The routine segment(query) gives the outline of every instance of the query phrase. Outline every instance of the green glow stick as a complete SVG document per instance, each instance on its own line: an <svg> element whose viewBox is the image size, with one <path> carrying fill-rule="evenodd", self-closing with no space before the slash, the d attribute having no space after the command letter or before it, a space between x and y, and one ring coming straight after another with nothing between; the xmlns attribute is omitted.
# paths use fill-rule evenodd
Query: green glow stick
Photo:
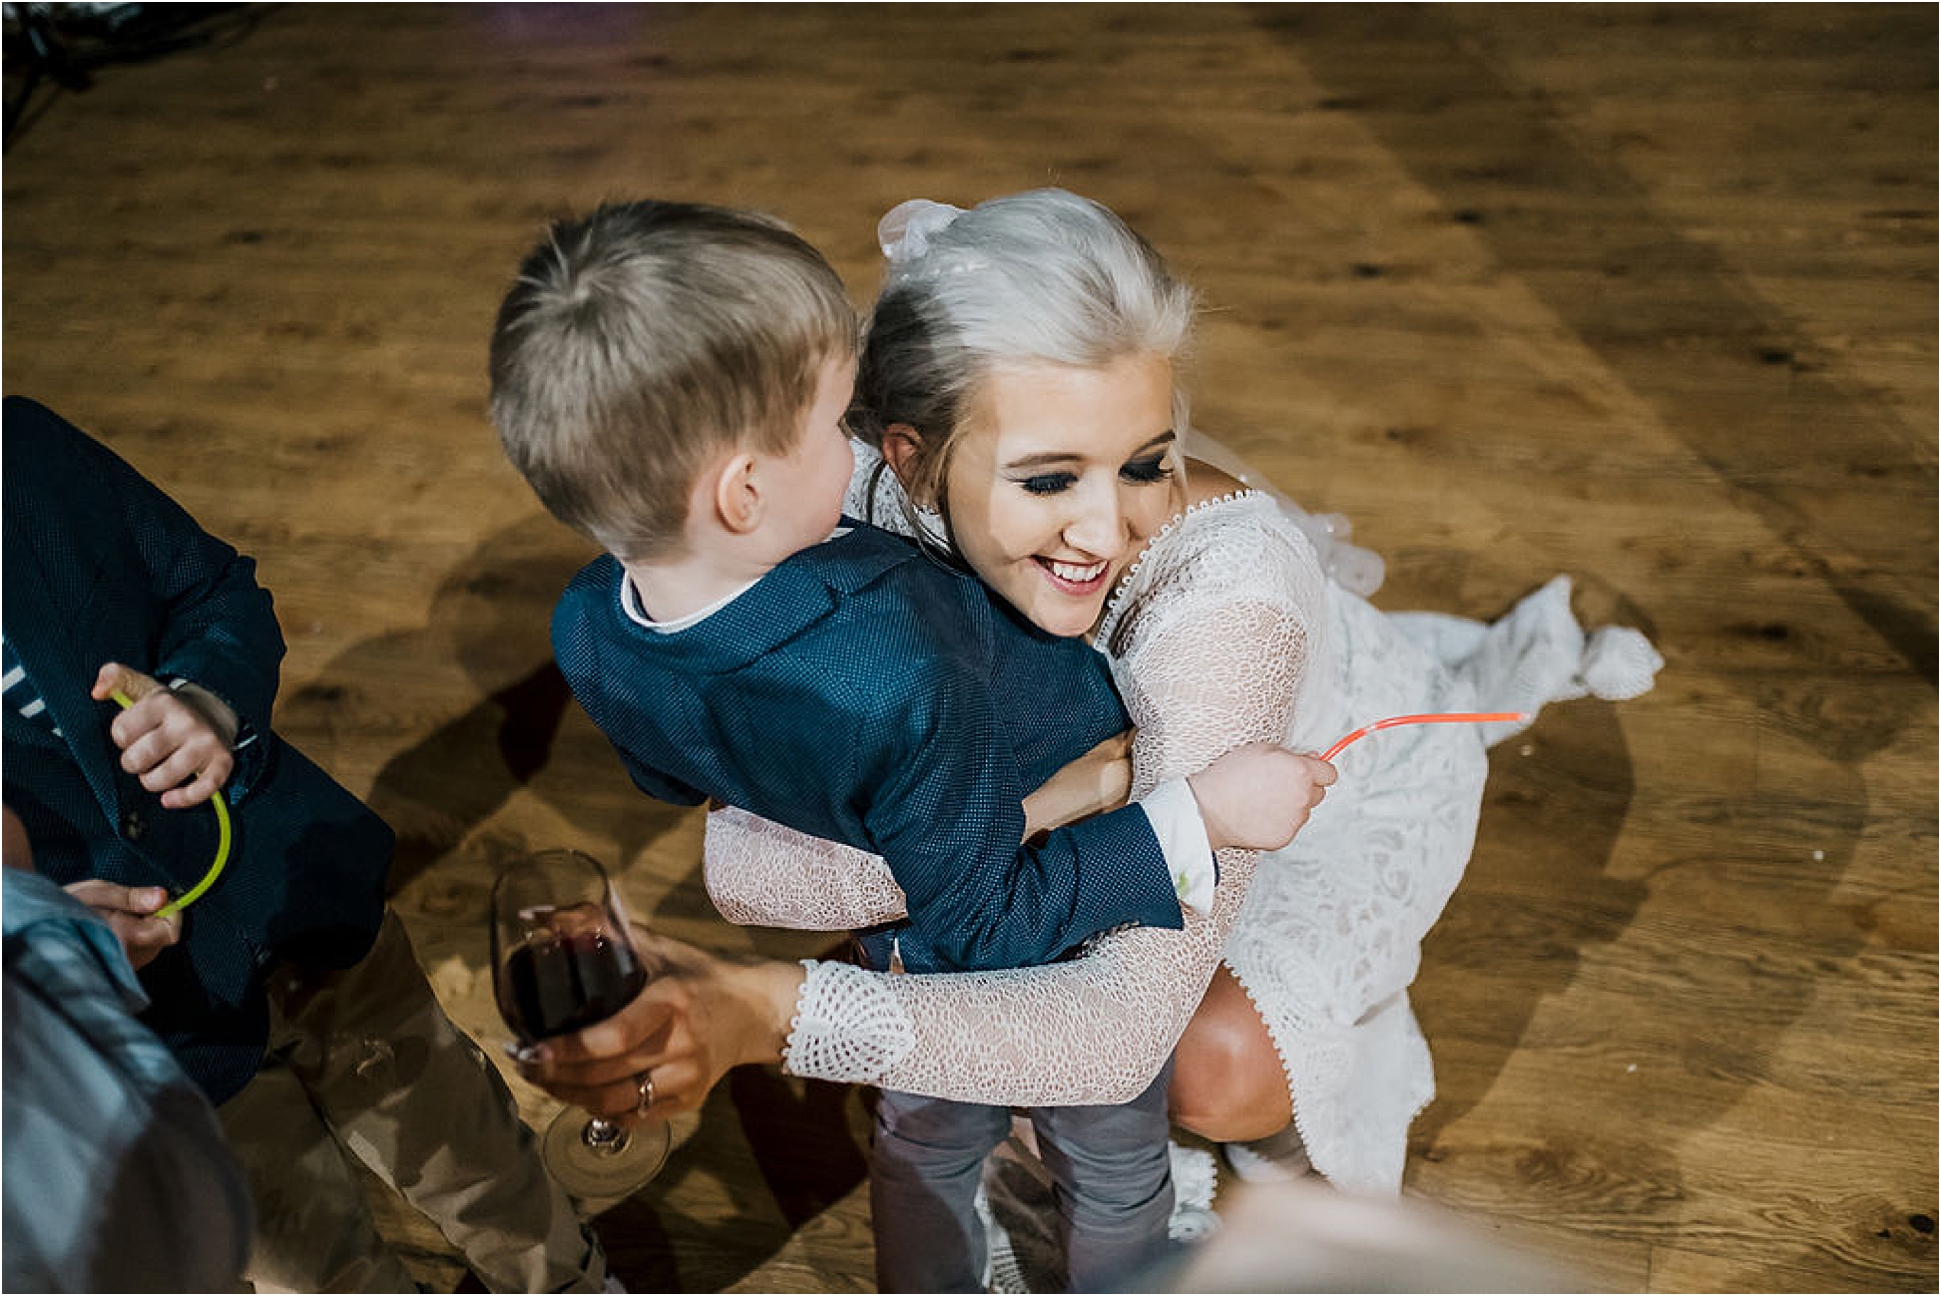
<svg viewBox="0 0 1941 1296"><path fill-rule="evenodd" d="M232 838L231 822L222 791L219 787L212 795L209 802L215 813L219 834L217 849L212 863L206 873L190 890L157 909L152 916L167 917L177 913L201 897L217 880L225 868L231 848ZM117 689L110 692L112 699L125 710L135 703L124 691Z"/></svg>

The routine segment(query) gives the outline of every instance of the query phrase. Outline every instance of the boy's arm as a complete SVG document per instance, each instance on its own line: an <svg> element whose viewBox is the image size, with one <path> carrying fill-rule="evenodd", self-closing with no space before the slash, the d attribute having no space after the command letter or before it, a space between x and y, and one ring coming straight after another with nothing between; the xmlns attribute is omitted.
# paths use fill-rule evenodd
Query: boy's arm
<svg viewBox="0 0 1941 1296"><path fill-rule="evenodd" d="M1131 923L1172 929L1181 926L1180 901L1159 840L1145 809L1134 804L1023 843L1025 821L1017 762L982 690L960 679L931 679L909 690L894 710L878 710L875 723L895 730L888 739L850 745L855 759L851 784L871 797L864 815L872 846L884 857L908 901L913 938L904 953L912 971L1020 966L1049 961L1100 932Z"/></svg>
<svg viewBox="0 0 1941 1296"><path fill-rule="evenodd" d="M285 648L270 594L256 582L254 561L203 529L183 507L106 447L70 429L74 449L98 484L110 494L145 568L147 588L168 609L153 663L132 663L165 682L185 678L217 695L247 724L267 730Z"/></svg>
<svg viewBox="0 0 1941 1296"><path fill-rule="evenodd" d="M237 750L252 745L253 735L243 734L237 715L216 694L184 680L172 689L150 676L114 662L103 663L89 695L97 701L117 700L127 708L110 723L110 738L122 752L121 765L168 808L184 808L205 802L225 785L238 763Z"/></svg>
<svg viewBox="0 0 1941 1296"><path fill-rule="evenodd" d="M274 614L271 596L256 582L254 561L203 529L184 508L107 447L41 405L18 397L6 401L9 446L31 446L46 480L61 474L86 482L98 505L96 515L121 530L138 560L143 593L163 605L161 630L151 661L125 663L171 686L180 680L207 691L234 713L238 726L238 766L231 780L232 794L247 786L258 770L248 739L268 731L285 644Z"/></svg>
<svg viewBox="0 0 1941 1296"><path fill-rule="evenodd" d="M706 794L643 763L617 741L614 746L635 785L648 795L658 800L681 806L695 806L708 799Z"/></svg>

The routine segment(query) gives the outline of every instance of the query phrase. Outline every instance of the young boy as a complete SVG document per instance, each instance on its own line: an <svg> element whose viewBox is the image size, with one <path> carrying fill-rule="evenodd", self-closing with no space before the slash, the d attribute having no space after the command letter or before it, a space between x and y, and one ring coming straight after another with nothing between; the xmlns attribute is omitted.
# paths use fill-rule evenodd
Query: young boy
<svg viewBox="0 0 1941 1296"><path fill-rule="evenodd" d="M840 516L853 461L841 422L850 400L857 328L839 279L812 247L764 218L715 208L644 201L602 208L583 221L558 223L527 259L500 312L492 344L493 415L506 451L549 510L608 550L575 578L553 616L553 644L565 677L643 791L681 805L714 797L802 831L881 854L908 898L908 919L862 941L872 966L943 972L1053 961L1093 934L1127 923L1179 927L1181 899L1204 907L1211 895L1215 847L1272 848L1288 841L1307 812L1306 768L1280 748L1246 748L1140 802L1024 842L1023 796L1129 722L1102 657L1080 640L1051 637L1020 618L974 578L936 565L905 541ZM1159 1133L1164 1138L1164 1084L1155 1084Z"/></svg>

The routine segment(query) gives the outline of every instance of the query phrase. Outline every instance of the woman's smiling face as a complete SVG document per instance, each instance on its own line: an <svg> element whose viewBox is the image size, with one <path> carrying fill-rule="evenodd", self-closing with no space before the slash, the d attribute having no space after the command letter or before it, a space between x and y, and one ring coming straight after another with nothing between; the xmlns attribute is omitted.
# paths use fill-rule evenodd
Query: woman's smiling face
<svg viewBox="0 0 1941 1296"><path fill-rule="evenodd" d="M943 486L952 534L960 554L983 580L1036 625L1058 636L1084 635L1098 622L1110 591L1147 540L1176 513L1172 364L1165 357L1135 354L1096 370L1043 363L997 368L982 384L975 413L953 446Z"/></svg>

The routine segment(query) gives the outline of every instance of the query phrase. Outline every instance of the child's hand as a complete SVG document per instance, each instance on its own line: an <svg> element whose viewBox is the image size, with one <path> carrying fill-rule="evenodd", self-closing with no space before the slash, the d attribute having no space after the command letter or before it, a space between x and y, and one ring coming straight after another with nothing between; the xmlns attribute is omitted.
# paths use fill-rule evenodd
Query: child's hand
<svg viewBox="0 0 1941 1296"><path fill-rule="evenodd" d="M1292 840L1338 775L1332 764L1267 743L1252 743L1229 752L1187 781L1198 802L1212 847L1258 850L1278 849Z"/></svg>
<svg viewBox="0 0 1941 1296"><path fill-rule="evenodd" d="M111 661L101 667L90 696L104 701L118 690L134 702L111 723L110 735L122 754L121 767L137 777L145 789L160 794L162 806L173 809L190 807L208 800L222 786L235 766L231 747L239 724L233 712L211 693L191 687L173 693L151 677Z"/></svg>
<svg viewBox="0 0 1941 1296"><path fill-rule="evenodd" d="M181 935L180 915L157 917L153 912L168 902L168 892L162 887L125 887L100 879L90 879L66 885L63 889L90 908L107 923L120 941L132 967L139 972L164 949L176 943Z"/></svg>

